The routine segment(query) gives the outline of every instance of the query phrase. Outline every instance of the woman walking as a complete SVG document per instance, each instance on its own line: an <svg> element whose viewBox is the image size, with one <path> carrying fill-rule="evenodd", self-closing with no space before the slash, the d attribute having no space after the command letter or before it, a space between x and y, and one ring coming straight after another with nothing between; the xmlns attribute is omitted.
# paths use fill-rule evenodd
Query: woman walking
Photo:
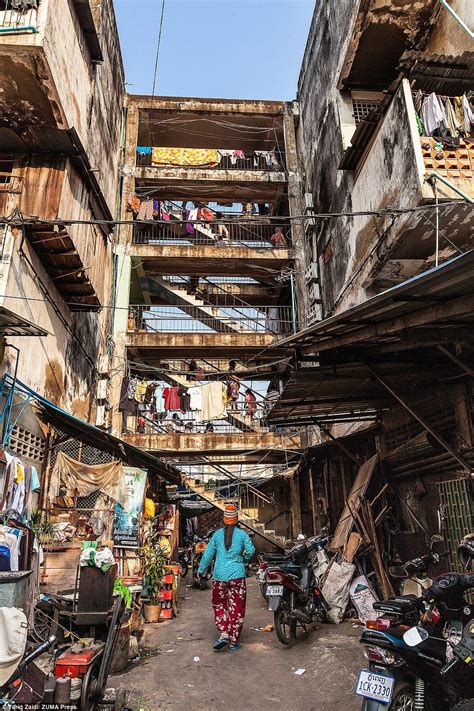
<svg viewBox="0 0 474 711"><path fill-rule="evenodd" d="M237 651L240 647L239 640L245 616L246 596L245 563L249 563L256 549L249 536L238 525L238 512L235 504L226 504L224 511L224 527L216 531L211 538L202 557L198 573L203 574L215 558L213 577L212 603L214 611L215 622L220 635L213 645L214 651L219 651L228 646L229 651Z"/></svg>

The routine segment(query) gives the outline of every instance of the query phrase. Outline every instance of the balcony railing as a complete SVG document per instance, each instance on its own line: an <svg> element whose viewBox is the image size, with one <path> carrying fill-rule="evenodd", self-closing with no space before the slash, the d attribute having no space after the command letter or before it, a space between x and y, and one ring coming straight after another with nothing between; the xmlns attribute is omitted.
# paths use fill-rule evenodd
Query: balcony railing
<svg viewBox="0 0 474 711"><path fill-rule="evenodd" d="M184 223L171 221L169 225L164 224L150 225L134 225L132 240L133 244L150 244L171 246L181 245L234 246L255 249L289 249L291 244L290 233L290 227L286 224L276 225L249 219L247 225L241 220L234 225L231 220L221 221L222 225L226 227L227 233L218 234L218 222L205 222L193 224L189 223L189 227ZM271 238L281 228L283 239Z"/></svg>
<svg viewBox="0 0 474 711"><path fill-rule="evenodd" d="M249 308L237 307L189 306L152 306L132 305L129 312L133 315L133 328L128 327L130 331L146 333L211 333L222 332L239 334L248 333L257 333L275 335L290 333L293 327L291 306L269 306Z"/></svg>
<svg viewBox="0 0 474 711"><path fill-rule="evenodd" d="M191 151L195 149L154 149L150 147L137 147L136 165L142 167L168 168L203 169L234 171L261 171L284 172L286 168L285 153L277 150L271 151L254 151L250 152L213 149L196 152L197 155L202 154L202 159L190 156L188 161L183 153L187 150ZM154 151L160 151L159 155Z"/></svg>
<svg viewBox="0 0 474 711"><path fill-rule="evenodd" d="M0 28L1 34L17 33L35 33L37 30L36 26L37 22L37 10L34 3L25 3L24 10L18 0L0 0Z"/></svg>

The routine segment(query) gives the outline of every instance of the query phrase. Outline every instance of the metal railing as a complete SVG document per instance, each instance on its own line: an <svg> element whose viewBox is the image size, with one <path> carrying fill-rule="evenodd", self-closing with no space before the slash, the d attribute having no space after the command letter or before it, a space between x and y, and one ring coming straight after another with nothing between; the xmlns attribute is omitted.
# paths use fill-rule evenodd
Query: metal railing
<svg viewBox="0 0 474 711"><path fill-rule="evenodd" d="M133 328L129 324L129 330L142 332L175 333L223 332L240 334L245 333L257 333L279 335L292 332L293 325L291 307L281 306L257 306L245 309L241 308L210 306L154 306L130 305L130 311L134 318Z"/></svg>
<svg viewBox="0 0 474 711"><path fill-rule="evenodd" d="M181 217L177 217L168 224L144 225L137 224L133 226L132 243L136 244L177 245L195 245L220 246L224 248L228 246L237 246L254 249L291 249L291 229L288 224L271 224L267 222L260 221L256 218L242 216L236 224L229 220L197 223L193 224L180 222ZM272 239L280 227L284 241L276 242L277 238ZM218 229L219 223L226 227L227 233L219 234Z"/></svg>
<svg viewBox="0 0 474 711"><path fill-rule="evenodd" d="M243 430L225 419L215 420L211 422L203 422L198 420L195 412L177 413L177 417L173 418L174 412L170 412L161 418L159 414L150 413L149 409L123 419L123 433L149 434L156 434L165 436L169 434L197 434L203 436L213 434L243 434ZM257 403L255 409L250 412L245 403L241 402L232 407L227 405L227 417L237 416L241 424L251 428L255 428L255 432L259 434L271 431L269 427L261 424L266 412L263 404ZM245 434L249 433L248 429Z"/></svg>
<svg viewBox="0 0 474 711"><path fill-rule="evenodd" d="M0 34L16 33L35 33L37 30L36 26L37 18L37 9L34 7L29 7L25 6L25 9L21 9L21 5L13 0L4 0L0 2Z"/></svg>
<svg viewBox="0 0 474 711"><path fill-rule="evenodd" d="M136 165L141 167L166 168L186 168L186 170L203 170L250 171L285 172L286 168L286 162L285 153L280 151L256 151L245 154L242 151L242 157L224 155L218 151L217 164L189 165L180 165L174 162L167 164L163 163L153 164L153 157L151 152L140 152L137 148L136 161Z"/></svg>
<svg viewBox="0 0 474 711"><path fill-rule="evenodd" d="M23 177L19 176L6 172L0 172L0 193L20 194L22 191L22 187Z"/></svg>

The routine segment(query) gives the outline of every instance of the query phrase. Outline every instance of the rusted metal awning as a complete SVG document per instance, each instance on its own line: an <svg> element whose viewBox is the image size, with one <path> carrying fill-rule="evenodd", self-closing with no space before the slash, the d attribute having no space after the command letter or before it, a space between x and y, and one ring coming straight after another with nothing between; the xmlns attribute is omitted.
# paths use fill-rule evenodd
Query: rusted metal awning
<svg viewBox="0 0 474 711"><path fill-rule="evenodd" d="M388 409L392 400L384 388L376 379L366 365L359 363L345 364L302 369L295 372L286 385L281 396L272 409L269 415L269 422L276 425L284 424L288 426L295 425L301 426L321 423L327 425L344 422L375 422L382 413ZM406 388L412 383L420 380L419 373L409 364L395 364L382 365L381 369L390 383L403 380Z"/></svg>
<svg viewBox="0 0 474 711"><path fill-rule="evenodd" d="M474 335L474 249L379 294L356 306L315 324L271 346L294 348L303 353L320 353L334 349L355 348L359 351L380 353L380 348L389 348L393 351L419 348L423 345L447 344L472 339Z"/></svg>
<svg viewBox="0 0 474 711"><path fill-rule="evenodd" d="M182 479L180 470L168 463L163 461L157 456L140 449L109 433L99 429L95 426L76 417L62 409L20 381L16 380L7 375L4 379L4 386L6 390L14 388L15 393L30 401L42 421L60 430L67 435L104 452L108 453L130 465L146 469L151 476L157 476L172 484L179 484Z"/></svg>
<svg viewBox="0 0 474 711"><path fill-rule="evenodd" d="M0 336L6 337L11 336L32 336L43 337L49 335L48 331L16 314L3 306L0 306Z"/></svg>
<svg viewBox="0 0 474 711"><path fill-rule="evenodd" d="M399 67L402 71L412 82L412 86L414 90L420 89L428 93L434 92L439 94L451 96L459 96L472 89L474 72L474 52L468 51L456 56L448 55L428 54L416 51L406 51L401 58Z"/></svg>

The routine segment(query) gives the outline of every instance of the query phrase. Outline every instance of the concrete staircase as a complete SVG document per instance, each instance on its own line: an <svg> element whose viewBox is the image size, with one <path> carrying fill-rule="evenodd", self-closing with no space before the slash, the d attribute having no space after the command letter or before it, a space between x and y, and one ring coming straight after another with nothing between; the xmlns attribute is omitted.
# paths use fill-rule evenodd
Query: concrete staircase
<svg viewBox="0 0 474 711"><path fill-rule="evenodd" d="M251 509L240 509L239 514L239 521L242 525L255 533L280 550L284 550L286 538L276 534L275 530L266 528L265 524L258 521L258 509L253 508ZM182 479L189 489L216 508L224 512L224 505L232 499L227 498L223 498L213 489L206 488L205 484L200 480L186 476Z"/></svg>

